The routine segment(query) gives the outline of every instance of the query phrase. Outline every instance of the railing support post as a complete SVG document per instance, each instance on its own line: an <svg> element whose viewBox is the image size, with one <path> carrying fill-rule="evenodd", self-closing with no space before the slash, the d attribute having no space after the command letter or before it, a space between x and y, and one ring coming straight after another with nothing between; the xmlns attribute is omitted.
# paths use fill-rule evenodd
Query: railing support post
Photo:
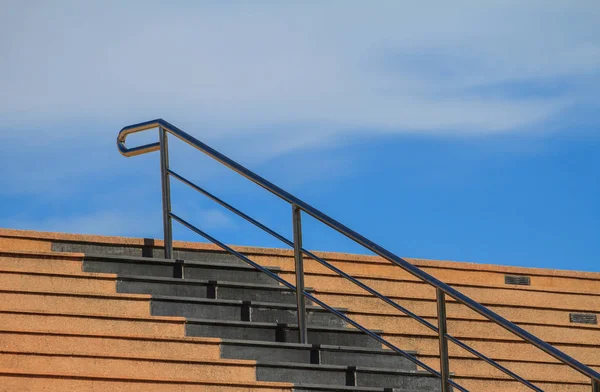
<svg viewBox="0 0 600 392"><path fill-rule="evenodd" d="M600 381L592 379L592 392L600 392Z"/></svg>
<svg viewBox="0 0 600 392"><path fill-rule="evenodd" d="M168 144L167 133L162 126L159 126L160 160L161 172L162 194L163 220L164 242L164 251L166 259L172 259L173 257L172 222L170 212L171 214L170 184L169 167Z"/></svg>
<svg viewBox="0 0 600 392"><path fill-rule="evenodd" d="M447 333L447 327L445 294L441 289L436 289L437 297L437 309L438 323L439 345L440 365L441 385L441 392L450 392L451 388L449 382L449 361Z"/></svg>
<svg viewBox="0 0 600 392"><path fill-rule="evenodd" d="M298 320L299 343L308 343L307 335L306 308L306 303L304 293L304 275L302 247L301 209L297 205L293 204L292 207L293 226L294 248L296 283L297 316Z"/></svg>

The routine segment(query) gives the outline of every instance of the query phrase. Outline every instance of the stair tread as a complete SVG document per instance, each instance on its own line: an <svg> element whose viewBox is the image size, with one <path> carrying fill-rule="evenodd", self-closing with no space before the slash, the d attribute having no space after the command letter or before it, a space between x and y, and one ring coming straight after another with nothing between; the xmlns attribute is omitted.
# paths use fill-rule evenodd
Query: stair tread
<svg viewBox="0 0 600 392"><path fill-rule="evenodd" d="M97 380L132 381L165 383L172 384L192 384L203 385L207 384L214 385L234 385L246 386L244 385L259 386L289 387L293 384L283 382L251 381L238 382L234 380L219 381L215 380L199 381L192 381L184 379L168 378L142 377L134 377L102 376L87 374L75 374L57 372L31 371L24 371L7 369L0 367L0 375L15 375L39 377L74 378L80 379Z"/></svg>
<svg viewBox="0 0 600 392"><path fill-rule="evenodd" d="M304 389L322 391L338 391L361 392L417 392L419 391L412 390L393 388L370 387L352 386L338 386L327 384L294 384L294 389Z"/></svg>
<svg viewBox="0 0 600 392"><path fill-rule="evenodd" d="M38 295L56 296L73 297L90 297L102 299L119 299L123 300L127 299L142 300L150 300L152 296L148 294L114 293L77 292L59 291L35 290L25 290L19 289L15 290L7 289L0 289L0 293L4 293Z"/></svg>
<svg viewBox="0 0 600 392"><path fill-rule="evenodd" d="M182 323L186 321L186 318L178 316L147 316L126 315L128 316L120 315L108 315L100 313L77 313L55 312L40 310L25 311L19 310L8 310L0 309L0 314L23 314L27 315L50 316L76 317L87 318L107 319L140 321L155 322L173 322Z"/></svg>
<svg viewBox="0 0 600 392"><path fill-rule="evenodd" d="M124 275L118 274L118 280L133 280L138 281L161 282L173 283L185 285L204 284L215 283L220 286L250 288L257 288L276 291L293 291L284 286L275 286L266 284L237 282L230 281L212 280L192 279L184 278L186 279L144 275ZM305 287L305 291L314 291L314 289L309 287ZM117 275L115 274L106 274L109 275Z"/></svg>
<svg viewBox="0 0 600 392"><path fill-rule="evenodd" d="M402 370L386 368L379 368L359 366L329 365L331 364L312 364L288 362L279 362L257 361L257 366L270 367L299 368L309 370L332 370L345 371L350 367L354 368L358 371L377 373L395 374L402 375L417 376L434 377L433 375L425 371L415 370Z"/></svg>
<svg viewBox="0 0 600 392"><path fill-rule="evenodd" d="M250 301L238 300L205 298L191 297L175 296L157 295L153 294L151 299L173 302L186 302L227 304L236 305L242 305L243 303L247 303L261 307L269 307L296 310L296 304L290 304L274 302ZM307 305L306 308L315 311L315 310L327 312L328 311L318 306ZM336 310L343 312L347 311L347 308L343 308L335 307Z"/></svg>
<svg viewBox="0 0 600 392"><path fill-rule="evenodd" d="M266 327L276 327L279 325L292 328L297 328L297 324L275 323L263 322L241 321L220 320L212 319L187 318L186 321L189 323L223 324L232 325L242 326L259 327L263 326ZM339 331L347 332L351 331L362 334L364 333L357 329L339 327L333 327L313 325L309 325L307 329L312 330ZM378 334L383 333L383 331L379 330L371 329L371 331Z"/></svg>
<svg viewBox="0 0 600 392"><path fill-rule="evenodd" d="M94 261L111 260L123 260L135 263L146 264L167 264L165 265L177 264L177 259L172 259L156 258L121 255L86 254L84 260ZM232 264L193 260L184 260L184 265L192 266L196 265L203 266L213 266L228 269L259 271L259 270L249 265L237 264ZM274 266L264 266L264 268L274 272L280 272L282 268Z"/></svg>
<svg viewBox="0 0 600 392"><path fill-rule="evenodd" d="M44 353L37 351L19 351L1 350L0 355L5 354L29 356L59 357L80 358L87 358L108 359L134 361L146 361L172 363L191 364L213 364L252 366L256 366L256 361L239 359L225 359L221 358L217 359L171 359L151 357L136 355L114 355L86 354L69 352L55 353Z"/></svg>
<svg viewBox="0 0 600 392"><path fill-rule="evenodd" d="M22 271L4 268L0 262L0 273L6 274L10 274L44 276L56 277L75 278L83 278L109 280L114 280L118 278L118 275L113 273L89 272L51 272L29 271Z"/></svg>
<svg viewBox="0 0 600 392"><path fill-rule="evenodd" d="M325 350L334 351L359 352L364 353L369 353L387 355L400 355L389 349L384 349L355 346L327 345L317 345L296 343L282 342L255 341L249 340L222 339L222 344L258 346L284 348L307 349L315 348L317 347ZM410 354L417 355L417 351L411 350L405 351Z"/></svg>
<svg viewBox="0 0 600 392"><path fill-rule="evenodd" d="M97 333L75 332L60 332L49 330L8 329L0 329L0 334L19 334L23 335L52 336L78 337L85 338L115 339L116 340L138 340L145 341L168 342L196 343L199 344L220 344L223 339L210 337L190 336L172 337L174 336L154 336L130 334L122 334L116 335Z"/></svg>

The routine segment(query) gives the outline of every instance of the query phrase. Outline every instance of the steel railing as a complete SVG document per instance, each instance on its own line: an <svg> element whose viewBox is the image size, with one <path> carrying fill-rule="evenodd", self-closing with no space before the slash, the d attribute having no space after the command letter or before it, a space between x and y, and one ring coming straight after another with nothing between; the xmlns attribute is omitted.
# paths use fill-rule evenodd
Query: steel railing
<svg viewBox="0 0 600 392"><path fill-rule="evenodd" d="M424 271L335 220L176 127L161 119L158 119L125 127L118 133L117 144L120 154L129 157L160 150L165 258L173 258L172 219L179 223L276 280L296 293L299 341L307 344L306 297L312 301L411 361L440 379L442 392L448 392L452 386L461 391L468 391L450 378L448 347L450 341L519 382L536 391L544 391L510 370L449 334L446 327L446 296L450 297L484 317L591 379L592 392L600 392L600 373L583 364ZM432 286L436 289L438 322L436 326L309 251L302 247L301 215L302 211ZM312 259L353 283L436 333L439 340L440 368L439 372L362 325L305 291L304 283L303 260L304 255ZM296 285L292 284L216 239L172 212L171 203L170 181L172 177L191 187L294 249ZM293 242L170 169L169 164L168 133L173 135L292 205ZM128 135L158 127L159 142L128 149L124 143Z"/></svg>

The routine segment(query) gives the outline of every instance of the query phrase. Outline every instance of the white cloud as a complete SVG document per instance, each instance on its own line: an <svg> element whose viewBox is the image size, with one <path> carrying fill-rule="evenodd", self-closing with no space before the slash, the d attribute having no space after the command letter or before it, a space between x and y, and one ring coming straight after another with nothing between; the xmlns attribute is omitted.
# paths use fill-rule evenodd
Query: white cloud
<svg viewBox="0 0 600 392"><path fill-rule="evenodd" d="M317 147L330 148L351 141L357 133L423 133L447 135L486 135L491 133L532 131L577 104L596 105L600 59L600 4L596 1L561 2L476 1L404 3L395 0L378 2L336 1L315 3L287 2L207 2L33 1L3 1L0 26L0 166L7 167L0 195L36 194L69 196L116 178L149 178L157 173L157 155L126 160L118 155L113 141L121 126L161 116L251 167L298 150ZM183 147L172 159L206 178L214 178L214 171L198 164L200 157ZM530 88L558 84L552 93L532 93ZM314 163L315 172L328 162Z"/></svg>
<svg viewBox="0 0 600 392"><path fill-rule="evenodd" d="M552 96L503 97L480 93L482 89L505 83L531 83L562 78L580 79L596 72L600 63L600 30L597 23L600 6L594 0L574 3L501 1L480 3L471 1L405 3L393 1L370 4L359 2L297 3L264 2L254 3L229 2L211 6L205 3L117 2L13 2L5 3L0 31L0 47L5 55L0 63L0 113L5 123L18 128L43 129L48 124L95 121L107 124L122 124L161 116L183 126L193 126L206 137L243 134L250 129L260 139L260 130L280 126L279 134L289 136L288 124L311 124L301 133L314 145L323 128L334 134L365 129L390 132L479 133L521 130L550 118L574 103L581 93L567 88ZM85 133L84 128L64 132Z"/></svg>

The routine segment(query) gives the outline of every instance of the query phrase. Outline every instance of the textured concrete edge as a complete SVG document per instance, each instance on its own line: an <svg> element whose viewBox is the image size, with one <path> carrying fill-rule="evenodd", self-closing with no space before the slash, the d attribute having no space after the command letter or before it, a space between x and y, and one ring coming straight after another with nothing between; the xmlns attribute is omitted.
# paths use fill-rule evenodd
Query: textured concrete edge
<svg viewBox="0 0 600 392"><path fill-rule="evenodd" d="M600 273L590 272L509 266L467 262L440 260L433 260L417 258L406 258L406 260L420 267L460 270L479 271L522 274L553 277L562 277L578 279L600 280ZM113 245L148 246L148 239L143 238L108 236L64 233L46 232L0 228L0 237L15 238L31 240L87 242L100 244ZM389 262L377 256L331 252L314 251L316 255L328 260L342 261L372 264L389 264ZM236 250L246 254L286 257L293 258L293 250L277 248L267 248L244 246L231 246ZM193 242L174 241L174 247L189 250L222 251L218 246L212 244ZM150 239L152 246L159 247L163 246L163 241L159 239Z"/></svg>
<svg viewBox="0 0 600 392"><path fill-rule="evenodd" d="M55 372L50 373L41 371L37 372L25 372L12 370L8 370L0 368L0 376L19 377L33 377L46 378L67 379L107 381L124 382L147 382L173 384L196 385L231 386L241 386L239 387L250 386L263 389L284 388L293 388L293 384L289 383L256 381L252 382L239 382L225 381L221 382L215 381L197 381L181 380L170 378L148 378L108 377L75 375Z"/></svg>
<svg viewBox="0 0 600 392"><path fill-rule="evenodd" d="M86 255L84 253L76 252L58 252L46 251L24 250L8 250L0 249L0 257L9 256L24 257L41 258L48 259L46 258L57 259L72 259L76 261L82 261Z"/></svg>

